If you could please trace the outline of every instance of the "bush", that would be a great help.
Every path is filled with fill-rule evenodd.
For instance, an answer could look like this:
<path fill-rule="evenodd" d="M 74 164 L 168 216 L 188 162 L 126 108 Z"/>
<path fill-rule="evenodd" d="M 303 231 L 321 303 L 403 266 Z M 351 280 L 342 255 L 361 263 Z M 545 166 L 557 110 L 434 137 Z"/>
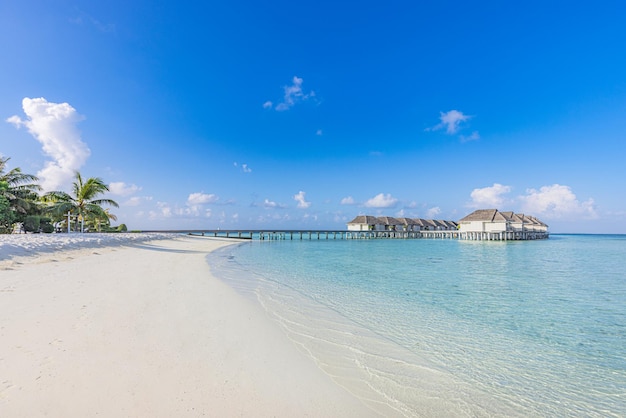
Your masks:
<path fill-rule="evenodd" d="M 41 223 L 41 219 L 39 216 L 33 215 L 29 215 L 31 216 L 26 216 L 24 221 L 23 226 L 25 232 L 39 232 Z"/>
<path fill-rule="evenodd" d="M 49 223 L 46 223 L 41 226 L 42 233 L 50 233 L 54 232 L 55 229 L 53 225 Z"/>
<path fill-rule="evenodd" d="M 0 233 L 12 233 L 12 227 L 14 220 L 15 222 L 15 217 L 14 213 L 10 208 L 9 201 L 5 197 L 0 195 Z"/>
<path fill-rule="evenodd" d="M 118 226 L 117 229 L 120 232 L 127 232 L 128 230 L 126 225 L 124 224 L 122 224 Z"/>

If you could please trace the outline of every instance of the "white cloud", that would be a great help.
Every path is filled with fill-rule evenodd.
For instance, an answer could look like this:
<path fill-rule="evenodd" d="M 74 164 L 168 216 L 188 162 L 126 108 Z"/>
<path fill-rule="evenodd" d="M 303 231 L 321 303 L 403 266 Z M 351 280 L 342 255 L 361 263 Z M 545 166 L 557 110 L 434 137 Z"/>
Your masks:
<path fill-rule="evenodd" d="M 24 98 L 22 102 L 23 110 L 27 117 L 24 121 L 18 116 L 12 116 L 6 120 L 19 128 L 24 125 L 28 130 L 42 145 L 43 151 L 52 161 L 47 161 L 43 169 L 36 174 L 40 178 L 42 188 L 46 191 L 58 190 L 63 186 L 69 184 L 74 176 L 74 172 L 80 169 L 89 157 L 90 151 L 86 144 L 81 140 L 81 136 L 76 126 L 83 119 L 69 103 L 55 103 L 49 102 L 44 98 Z"/>
<path fill-rule="evenodd" d="M 170 207 L 163 207 L 162 206 L 161 211 L 162 216 L 168 218 L 172 216 L 172 211 Z"/>
<path fill-rule="evenodd" d="M 241 168 L 244 173 L 248 173 L 252 172 L 252 169 L 246 164 L 241 164 Z M 233 163 L 235 167 L 239 167 L 240 165 L 236 162 Z"/>
<path fill-rule="evenodd" d="M 207 194 L 200 192 L 192 193 L 188 196 L 187 203 L 189 205 L 198 205 L 210 203 L 215 203 L 219 198 L 214 194 Z"/>
<path fill-rule="evenodd" d="M 113 182 L 109 184 L 109 189 L 112 194 L 122 196 L 127 196 L 135 193 L 141 190 L 141 187 L 137 186 L 134 184 L 127 184 L 123 182 Z"/>
<path fill-rule="evenodd" d="M 142 203 L 144 202 L 148 202 L 152 200 L 151 196 L 137 196 L 129 198 L 126 202 L 123 203 L 124 206 L 138 206 Z"/>
<path fill-rule="evenodd" d="M 389 194 L 380 193 L 374 197 L 366 201 L 364 205 L 365 207 L 378 208 L 389 208 L 395 206 L 399 199 L 394 198 Z"/>
<path fill-rule="evenodd" d="M 343 198 L 340 203 L 342 205 L 353 205 L 356 203 L 352 196 L 348 196 Z"/>
<path fill-rule="evenodd" d="M 473 131 L 471 135 L 467 136 L 463 135 L 460 135 L 460 138 L 461 142 L 467 142 L 474 141 L 480 139 L 480 135 L 479 135 L 478 131 Z"/>
<path fill-rule="evenodd" d="M 263 103 L 263 108 L 265 109 L 272 108 L 273 104 L 272 101 L 267 101 Z"/>
<path fill-rule="evenodd" d="M 293 199 L 298 202 L 297 207 L 305 209 L 310 207 L 311 203 L 312 202 L 307 202 L 305 199 L 305 194 L 307 194 L 303 191 L 299 191 L 296 195 L 293 196 Z"/>
<path fill-rule="evenodd" d="M 284 205 L 282 205 L 276 202 L 272 201 L 268 200 L 270 199 L 265 199 L 263 203 L 263 207 L 271 209 L 274 208 L 284 208 Z"/>
<path fill-rule="evenodd" d="M 81 11 L 76 18 L 70 18 L 69 21 L 74 24 L 79 25 L 91 25 L 101 32 L 106 33 L 116 33 L 116 25 L 111 23 L 104 23 L 90 15 Z"/>
<path fill-rule="evenodd" d="M 436 131 L 445 128 L 447 134 L 453 134 L 457 133 L 460 128 L 460 124 L 465 121 L 471 118 L 471 116 L 466 115 L 459 111 L 455 110 L 451 110 L 447 112 L 440 112 L 440 123 L 431 128 L 426 129 L 429 130 Z"/>
<path fill-rule="evenodd" d="M 434 219 L 441 213 L 441 209 L 438 207 L 434 207 L 427 210 L 426 215 L 428 219 Z"/>
<path fill-rule="evenodd" d="M 310 98 L 315 96 L 315 92 L 311 91 L 307 93 L 304 92 L 302 88 L 303 79 L 296 76 L 294 76 L 291 85 L 284 86 L 284 94 L 283 101 L 275 106 L 276 111 L 284 111 L 289 109 L 294 106 L 298 102 L 307 100 Z M 271 107 L 272 103 L 270 100 L 264 103 L 264 108 Z"/>
<path fill-rule="evenodd" d="M 318 129 L 316 132 L 317 137 L 318 136 L 322 136 L 323 134 L 323 133 L 322 129 Z"/>
<path fill-rule="evenodd" d="M 595 219 L 597 215 L 593 199 L 591 198 L 584 202 L 580 202 L 569 186 L 554 184 L 549 186 L 543 186 L 539 190 L 533 189 L 528 189 L 525 196 L 518 197 L 522 203 L 522 211 L 527 214 L 544 217 L 548 219 L 561 218 L 570 218 L 574 219 L 580 217 Z"/>
<path fill-rule="evenodd" d="M 472 201 L 469 205 L 470 207 L 486 209 L 488 208 L 501 209 L 506 202 L 503 196 L 511 191 L 511 187 L 502 185 L 494 182 L 494 186 L 476 189 L 471 192 Z"/>

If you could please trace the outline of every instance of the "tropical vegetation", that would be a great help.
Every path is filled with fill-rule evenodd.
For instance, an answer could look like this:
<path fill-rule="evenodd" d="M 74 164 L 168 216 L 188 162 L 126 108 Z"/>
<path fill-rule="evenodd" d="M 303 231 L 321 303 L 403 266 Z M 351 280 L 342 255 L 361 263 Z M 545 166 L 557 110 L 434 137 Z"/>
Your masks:
<path fill-rule="evenodd" d="M 39 212 L 40 208 L 38 200 L 39 198 L 38 193 L 42 188 L 37 184 L 38 178 L 34 175 L 23 173 L 20 168 L 14 168 L 7 172 L 7 164 L 10 159 L 9 157 L 0 157 L 0 232 L 11 232 L 14 223 L 23 221 L 27 215 Z"/>
<path fill-rule="evenodd" d="M 84 178 L 80 173 L 76 171 L 70 194 L 63 191 L 53 191 L 40 195 L 41 188 L 35 175 L 23 173 L 19 167 L 7 171 L 8 157 L 0 157 L 0 233 L 10 233 L 14 231 L 27 232 L 52 232 L 56 230 L 62 232 L 71 230 L 80 231 L 115 232 L 128 230 L 124 224 L 115 227 L 111 226 L 111 221 L 117 220 L 116 216 L 103 206 L 120 207 L 114 200 L 101 197 L 110 190 L 102 179 L 97 177 Z"/>
<path fill-rule="evenodd" d="M 83 231 L 86 224 L 97 225 L 99 230 L 102 224 L 110 225 L 109 219 L 118 219 L 102 207 L 102 205 L 107 205 L 119 207 L 118 203 L 110 199 L 97 199 L 97 197 L 109 191 L 108 186 L 104 183 L 102 179 L 92 177 L 84 180 L 79 172 L 75 172 L 75 181 L 72 184 L 72 194 L 61 191 L 55 191 L 49 192 L 43 195 L 43 201 L 50 205 L 45 209 L 55 217 L 60 218 L 68 215 L 70 220 L 73 214 L 76 220 L 75 225 L 75 231 Z"/>

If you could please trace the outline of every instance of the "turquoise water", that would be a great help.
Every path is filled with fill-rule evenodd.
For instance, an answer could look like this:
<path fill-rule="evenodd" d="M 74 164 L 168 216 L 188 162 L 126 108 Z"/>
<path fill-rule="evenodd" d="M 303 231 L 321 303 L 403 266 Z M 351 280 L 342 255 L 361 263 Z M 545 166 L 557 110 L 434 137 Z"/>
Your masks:
<path fill-rule="evenodd" d="M 209 260 L 216 275 L 247 296 L 259 302 L 265 311 L 284 328 L 286 334 L 337 382 L 383 416 L 626 416 L 626 235 L 552 235 L 549 240 L 519 242 L 498 242 L 443 240 L 333 240 L 252 242 L 213 254 Z"/>

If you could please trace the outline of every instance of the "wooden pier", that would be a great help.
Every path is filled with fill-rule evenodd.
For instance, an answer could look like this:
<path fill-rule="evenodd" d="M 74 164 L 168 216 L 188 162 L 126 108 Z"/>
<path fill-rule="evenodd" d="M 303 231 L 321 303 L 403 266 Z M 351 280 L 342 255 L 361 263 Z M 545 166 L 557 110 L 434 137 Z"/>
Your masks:
<path fill-rule="evenodd" d="M 147 232 L 163 232 L 186 233 L 190 235 L 194 235 L 221 238 L 242 239 L 268 241 L 279 240 L 336 240 L 389 239 L 450 239 L 492 241 L 506 241 L 544 239 L 548 237 L 548 233 L 541 233 L 530 231 L 502 232 L 463 232 L 454 230 L 395 231 L 391 230 L 379 231 L 318 230 L 187 230 L 178 230 L 176 231 L 143 231 Z"/>

